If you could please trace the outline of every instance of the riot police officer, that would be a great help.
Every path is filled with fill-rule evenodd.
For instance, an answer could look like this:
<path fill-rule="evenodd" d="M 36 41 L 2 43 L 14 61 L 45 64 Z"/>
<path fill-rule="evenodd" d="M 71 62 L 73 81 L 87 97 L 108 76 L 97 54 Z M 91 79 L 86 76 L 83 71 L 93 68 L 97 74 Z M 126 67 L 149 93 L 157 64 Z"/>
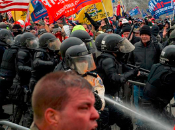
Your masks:
<path fill-rule="evenodd" d="M 4 102 L 5 98 L 7 95 L 8 94 L 7 89 L 9 89 L 11 86 L 13 82 L 13 78 L 15 77 L 16 70 L 15 72 L 15 60 L 16 56 L 19 46 L 19 42 L 20 36 L 16 37 L 15 40 L 15 44 L 13 44 L 11 43 L 13 43 L 12 39 L 13 39 L 12 35 L 10 34 L 11 32 L 7 30 L 3 30 L 2 32 L 6 32 L 6 36 L 4 33 L 4 39 L 6 39 L 6 43 L 8 43 L 12 44 L 12 45 L 11 46 L 8 44 L 5 46 L 9 45 L 8 46 L 7 50 L 6 48 L 3 54 L 1 65 L 0 72 L 0 118 L 5 118 L 5 114 L 1 114 L 3 113 L 2 106 Z"/>
<path fill-rule="evenodd" d="M 68 48 L 72 46 L 77 45 L 84 44 L 79 38 L 73 37 L 71 37 L 63 41 L 60 47 L 60 52 L 62 57 L 62 61 L 60 61 L 60 63 L 55 67 L 54 71 L 67 70 L 70 68 L 67 66 L 66 67 L 65 53 Z"/>
<path fill-rule="evenodd" d="M 53 34 L 49 33 L 44 33 L 44 34 L 40 36 L 39 41 L 39 48 L 35 50 L 34 58 L 32 64 L 31 75 L 30 84 L 29 82 L 30 94 L 29 96 L 30 98 L 33 91 L 34 87 L 38 80 L 48 73 L 52 72 L 57 64 L 58 63 L 59 63 L 60 58 L 58 53 L 60 48 L 61 43 L 59 39 L 56 38 Z M 31 105 L 31 101 L 29 99 L 28 102 L 28 110 L 25 115 L 24 126 L 28 127 L 32 124 L 33 118 L 33 113 Z"/>
<path fill-rule="evenodd" d="M 154 114 L 155 119 L 165 118 L 165 120 L 162 120 L 167 124 L 174 125 L 174 118 L 169 118 L 172 117 L 168 115 L 164 110 L 165 108 L 171 100 L 173 98 L 175 90 L 174 83 L 175 85 L 175 45 L 170 45 L 168 46 L 167 46 L 162 50 L 160 58 L 160 63 L 156 64 L 153 65 L 150 72 L 146 85 L 144 89 L 144 95 L 151 104 L 147 108 L 153 112 L 151 114 L 155 113 Z M 152 128 L 155 129 L 157 128 Z"/>
<path fill-rule="evenodd" d="M 16 75 L 13 81 L 13 83 L 12 87 L 11 87 L 14 91 L 13 95 L 16 95 L 16 97 L 14 97 L 16 100 L 17 106 L 14 115 L 18 116 L 14 118 L 14 122 L 18 124 L 20 120 L 23 113 L 24 109 L 28 109 L 24 106 L 24 95 L 23 90 L 27 90 L 25 91 L 28 92 L 29 87 L 28 87 L 31 75 L 31 66 L 34 53 L 34 50 L 39 47 L 37 46 L 39 45 L 38 41 L 35 36 L 31 33 L 29 32 L 25 32 L 25 33 L 21 35 L 20 42 L 21 47 L 18 51 L 16 58 Z"/>
<path fill-rule="evenodd" d="M 101 97 L 102 105 L 103 106 L 96 106 L 97 111 L 98 110 L 103 110 L 105 105 L 104 100 L 104 87 L 103 83 L 101 79 L 95 72 L 90 72 L 96 69 L 96 67 L 92 54 L 89 54 L 89 53 L 85 45 L 86 44 L 81 44 L 83 45 L 76 45 L 71 47 L 67 49 L 65 56 L 65 58 L 67 61 L 67 65 L 71 70 L 75 70 L 78 74 L 83 76 L 93 87 L 93 90 Z"/>
<path fill-rule="evenodd" d="M 106 33 L 102 33 L 98 35 L 95 40 L 95 43 L 97 50 L 96 58 L 97 57 L 101 54 L 101 43 L 103 39 L 106 35 L 109 35 Z"/>
<path fill-rule="evenodd" d="M 123 38 L 117 34 L 109 34 L 103 38 L 101 46 L 101 49 L 103 53 L 97 58 L 96 62 L 97 68 L 96 70 L 99 75 L 102 79 L 105 87 L 105 93 L 111 97 L 115 96 L 119 91 L 121 86 L 130 78 L 138 75 L 138 69 L 135 69 L 131 70 L 123 64 L 122 65 L 121 58 L 126 53 L 128 53 L 134 50 L 134 46 L 125 38 Z M 115 123 L 119 126 L 121 130 L 129 130 L 133 129 L 132 121 L 131 120 L 129 116 L 125 116 L 122 111 L 118 110 L 112 105 L 108 103 L 105 103 L 108 105 L 106 106 L 109 110 L 109 124 L 111 125 Z"/>
<path fill-rule="evenodd" d="M 39 47 L 36 51 L 34 55 L 34 60 L 32 64 L 32 66 L 31 77 L 29 86 L 31 91 L 32 92 L 37 81 L 41 78 L 46 74 L 53 71 L 55 67 L 56 64 L 59 63 L 60 59 L 60 57 L 58 53 L 59 52 L 61 43 L 59 39 L 56 38 L 53 34 L 49 33 L 44 33 L 39 39 Z"/>

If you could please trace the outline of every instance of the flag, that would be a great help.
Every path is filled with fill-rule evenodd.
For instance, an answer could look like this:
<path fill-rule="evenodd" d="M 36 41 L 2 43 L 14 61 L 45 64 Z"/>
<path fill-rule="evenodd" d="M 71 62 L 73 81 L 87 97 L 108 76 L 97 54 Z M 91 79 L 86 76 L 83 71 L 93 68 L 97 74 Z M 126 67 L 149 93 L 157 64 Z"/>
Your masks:
<path fill-rule="evenodd" d="M 160 16 L 167 13 L 173 12 L 174 6 L 175 5 L 173 5 L 171 0 L 160 0 L 162 1 L 158 0 L 160 1 L 150 0 L 148 4 L 149 9 L 149 13 L 150 12 L 153 17 L 154 15 L 154 18 L 159 18 L 159 16 Z"/>
<path fill-rule="evenodd" d="M 92 4 L 94 5 L 89 5 L 85 7 L 78 13 L 78 16 L 77 14 L 74 20 L 76 21 L 80 21 L 78 22 L 83 23 L 90 24 L 90 23 L 87 18 L 86 19 L 84 12 L 85 14 L 85 10 L 87 12 L 94 21 L 98 21 L 107 17 L 103 6 L 101 2 L 100 3 Z M 103 3 L 105 7 L 108 17 L 112 17 L 113 15 L 113 9 L 112 2 L 108 0 L 103 0 Z"/>
<path fill-rule="evenodd" d="M 20 20 L 24 20 L 25 22 L 28 12 L 27 14 L 28 10 L 25 11 L 11 11 L 13 17 L 15 21 Z M 34 10 L 32 4 L 30 3 L 28 7 L 29 7 L 29 17 L 30 15 L 33 11 Z M 28 9 L 28 8 L 27 7 L 27 9 Z"/>
<path fill-rule="evenodd" d="M 88 5 L 93 4 L 100 2 L 102 1 L 100 0 L 40 0 L 40 1 L 45 7 L 47 11 L 49 18 L 49 22 L 52 23 L 55 21 L 57 21 L 60 17 L 65 16 L 67 17 L 72 15 L 79 11 L 82 8 Z"/>
<path fill-rule="evenodd" d="M 47 10 L 45 8 L 41 3 L 40 1 L 35 0 L 31 0 L 32 5 L 34 9 L 34 10 L 31 15 L 31 17 L 33 21 L 34 22 L 43 18 L 44 17 L 48 16 Z"/>
<path fill-rule="evenodd" d="M 136 7 L 129 11 L 130 16 L 132 17 L 132 16 L 140 14 L 140 11 L 138 6 L 136 6 Z"/>
<path fill-rule="evenodd" d="M 142 8 L 142 17 L 145 18 L 147 16 L 149 15 L 145 12 L 144 11 Z"/>
<path fill-rule="evenodd" d="M 116 16 L 120 16 L 121 12 L 121 9 L 120 2 L 118 2 L 116 14 L 118 15 Z"/>
<path fill-rule="evenodd" d="M 17 11 L 27 11 L 30 1 L 31 0 L 2 0 L 4 1 L 0 1 L 0 13 L 2 13 L 14 10 Z"/>
<path fill-rule="evenodd" d="M 11 11 L 8 11 L 7 13 L 9 20 L 13 17 Z"/>

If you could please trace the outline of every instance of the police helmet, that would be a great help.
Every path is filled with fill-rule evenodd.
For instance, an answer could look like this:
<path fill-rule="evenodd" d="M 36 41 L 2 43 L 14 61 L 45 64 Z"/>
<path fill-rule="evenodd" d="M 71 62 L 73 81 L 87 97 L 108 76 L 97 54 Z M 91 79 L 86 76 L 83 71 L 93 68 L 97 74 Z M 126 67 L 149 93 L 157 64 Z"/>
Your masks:
<path fill-rule="evenodd" d="M 35 35 L 29 32 L 26 32 L 22 34 L 20 42 L 21 46 L 24 47 L 31 49 L 35 49 L 38 48 L 39 45 L 38 40 L 35 36 Z"/>
<path fill-rule="evenodd" d="M 20 42 L 22 34 L 17 35 L 14 39 L 14 45 L 19 46 L 20 46 Z"/>
<path fill-rule="evenodd" d="M 12 39 L 14 39 L 11 31 L 6 29 L 1 29 L 0 32 L 0 40 L 4 42 L 9 45 L 13 45 L 14 44 L 14 40 Z"/>
<path fill-rule="evenodd" d="M 95 63 L 93 58 L 92 54 L 89 54 L 89 53 L 85 45 L 86 44 L 80 44 L 82 45 L 77 45 L 69 47 L 66 52 L 65 54 L 65 58 L 69 67 L 74 70 L 78 72 L 80 74 L 84 74 L 89 71 L 91 71 L 95 69 L 96 69 Z"/>
<path fill-rule="evenodd" d="M 175 45 L 168 45 L 170 46 L 166 46 L 162 51 L 160 57 L 160 63 L 164 65 L 173 66 L 175 66 Z"/>
<path fill-rule="evenodd" d="M 70 36 L 71 37 L 76 37 L 80 39 L 84 42 L 87 43 L 85 42 L 90 42 L 92 39 L 88 33 L 86 31 L 82 30 L 77 30 L 73 32 L 72 32 Z"/>
<path fill-rule="evenodd" d="M 0 29 L 7 29 L 8 25 L 3 22 L 0 22 Z"/>
<path fill-rule="evenodd" d="M 175 30 L 173 30 L 170 34 L 169 40 L 170 39 L 171 40 L 175 40 Z"/>
<path fill-rule="evenodd" d="M 85 45 L 83 41 L 78 38 L 75 37 L 71 37 L 63 41 L 60 47 L 60 49 L 61 55 L 64 59 L 66 51 L 68 48 L 72 46 L 84 44 Z"/>
<path fill-rule="evenodd" d="M 109 34 L 105 36 L 102 41 L 101 46 L 101 51 L 106 52 L 112 52 L 116 53 L 120 52 L 124 53 L 128 53 L 134 50 L 135 48 L 126 38 L 122 38 L 120 35 L 116 34 Z"/>
<path fill-rule="evenodd" d="M 70 36 L 71 37 L 76 37 L 80 39 L 85 43 L 87 48 L 90 53 L 95 53 L 97 50 L 95 44 L 93 40 L 88 33 L 84 30 L 77 30 L 73 32 L 72 32 Z"/>
<path fill-rule="evenodd" d="M 50 33 L 44 33 L 44 35 L 43 33 L 39 39 L 39 47 L 41 48 L 45 48 L 43 49 L 47 48 L 54 51 L 59 50 L 60 50 L 60 46 L 61 44 L 60 40 L 55 37 L 56 36 Z"/>
<path fill-rule="evenodd" d="M 97 50 L 101 51 L 101 43 L 103 39 L 106 35 L 109 35 L 106 33 L 101 33 L 103 34 L 99 34 L 96 38 L 95 40 L 95 44 L 97 48 Z"/>

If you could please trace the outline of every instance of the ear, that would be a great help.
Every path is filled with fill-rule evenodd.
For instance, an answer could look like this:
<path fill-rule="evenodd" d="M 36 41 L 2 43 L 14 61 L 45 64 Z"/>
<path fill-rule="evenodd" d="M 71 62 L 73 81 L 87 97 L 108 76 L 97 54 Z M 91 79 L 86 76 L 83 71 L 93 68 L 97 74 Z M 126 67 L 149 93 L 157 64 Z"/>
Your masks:
<path fill-rule="evenodd" d="M 54 125 L 58 125 L 60 121 L 60 113 L 57 111 L 51 108 L 50 108 L 46 109 L 46 110 L 44 114 L 45 114 L 45 121 L 49 124 Z"/>

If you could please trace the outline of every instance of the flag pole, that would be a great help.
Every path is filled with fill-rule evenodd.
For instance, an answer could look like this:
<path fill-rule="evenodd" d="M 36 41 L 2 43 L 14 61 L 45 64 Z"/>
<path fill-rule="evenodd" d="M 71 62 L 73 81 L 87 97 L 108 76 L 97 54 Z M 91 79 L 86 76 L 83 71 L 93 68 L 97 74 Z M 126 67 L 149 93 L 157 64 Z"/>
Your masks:
<path fill-rule="evenodd" d="M 16 22 L 16 11 L 14 9 L 14 18 Z"/>
<path fill-rule="evenodd" d="M 27 11 L 25 22 L 23 30 L 24 32 L 26 24 L 28 21 L 29 16 L 30 18 L 30 12 L 29 11 L 31 0 L 30 0 Z"/>
<path fill-rule="evenodd" d="M 104 5 L 103 0 L 101 0 L 101 2 L 105 11 L 106 16 L 109 24 L 110 24 L 107 12 Z M 111 2 L 112 2 L 112 1 L 111 0 Z"/>

